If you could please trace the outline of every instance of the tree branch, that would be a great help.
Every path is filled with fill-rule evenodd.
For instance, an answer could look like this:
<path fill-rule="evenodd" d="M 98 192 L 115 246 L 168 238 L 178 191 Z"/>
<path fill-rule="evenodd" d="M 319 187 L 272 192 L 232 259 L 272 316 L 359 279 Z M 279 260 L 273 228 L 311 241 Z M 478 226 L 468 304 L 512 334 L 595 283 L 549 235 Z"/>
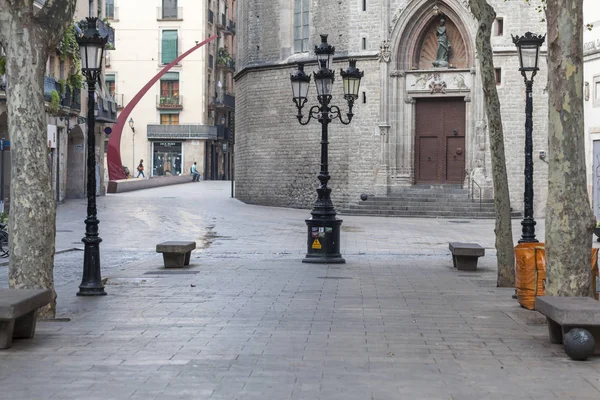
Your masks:
<path fill-rule="evenodd" d="M 47 32 L 48 43 L 51 45 L 57 44 L 64 31 L 72 21 L 75 10 L 77 0 L 47 0 L 42 9 L 33 17 L 42 31 Z"/>

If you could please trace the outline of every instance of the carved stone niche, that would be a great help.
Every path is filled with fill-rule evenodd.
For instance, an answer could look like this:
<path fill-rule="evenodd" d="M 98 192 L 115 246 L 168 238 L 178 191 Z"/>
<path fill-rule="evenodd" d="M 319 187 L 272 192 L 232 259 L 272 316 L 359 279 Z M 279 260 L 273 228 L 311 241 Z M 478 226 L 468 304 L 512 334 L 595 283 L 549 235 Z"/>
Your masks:
<path fill-rule="evenodd" d="M 418 70 L 431 69 L 435 60 L 437 59 L 438 46 L 438 42 L 436 34 L 437 27 L 439 26 L 439 18 L 434 18 L 423 32 L 421 42 L 421 46 L 417 50 L 415 55 L 414 64 Z M 446 32 L 451 48 L 450 57 L 448 61 L 450 65 L 449 69 L 463 69 L 468 67 L 468 62 L 467 48 L 461 35 L 458 29 L 452 20 L 445 16 L 446 26 Z"/>

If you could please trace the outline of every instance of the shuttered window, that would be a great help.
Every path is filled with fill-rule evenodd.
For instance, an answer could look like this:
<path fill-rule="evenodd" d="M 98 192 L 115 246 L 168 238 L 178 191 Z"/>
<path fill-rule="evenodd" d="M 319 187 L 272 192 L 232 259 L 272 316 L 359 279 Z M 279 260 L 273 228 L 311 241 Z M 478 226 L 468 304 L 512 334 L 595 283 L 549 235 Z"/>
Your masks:
<path fill-rule="evenodd" d="M 308 47 L 309 29 L 309 0 L 294 0 L 294 50 L 296 53 L 309 51 Z"/>
<path fill-rule="evenodd" d="M 177 58 L 178 48 L 178 39 L 177 30 L 164 30 L 162 33 L 162 41 L 161 62 L 164 64 L 168 64 Z"/>

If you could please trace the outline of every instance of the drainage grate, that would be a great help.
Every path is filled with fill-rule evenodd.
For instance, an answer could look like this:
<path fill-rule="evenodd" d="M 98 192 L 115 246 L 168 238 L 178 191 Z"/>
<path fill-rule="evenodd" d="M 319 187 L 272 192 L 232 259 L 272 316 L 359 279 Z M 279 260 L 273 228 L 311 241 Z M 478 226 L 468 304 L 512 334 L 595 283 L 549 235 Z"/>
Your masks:
<path fill-rule="evenodd" d="M 74 231 L 70 230 L 56 230 L 57 233 L 71 233 Z"/>
<path fill-rule="evenodd" d="M 464 224 L 469 223 L 472 221 L 464 220 L 450 220 L 448 222 L 453 223 L 457 223 Z"/>
<path fill-rule="evenodd" d="M 351 277 L 336 277 L 330 276 L 327 276 L 323 277 L 318 277 L 318 279 L 339 279 L 337 280 L 344 279 L 354 279 Z"/>
<path fill-rule="evenodd" d="M 160 270 L 158 271 L 149 271 L 144 273 L 144 275 L 180 275 L 193 274 L 197 274 L 200 272 L 198 271 L 191 271 L 171 270 Z"/>

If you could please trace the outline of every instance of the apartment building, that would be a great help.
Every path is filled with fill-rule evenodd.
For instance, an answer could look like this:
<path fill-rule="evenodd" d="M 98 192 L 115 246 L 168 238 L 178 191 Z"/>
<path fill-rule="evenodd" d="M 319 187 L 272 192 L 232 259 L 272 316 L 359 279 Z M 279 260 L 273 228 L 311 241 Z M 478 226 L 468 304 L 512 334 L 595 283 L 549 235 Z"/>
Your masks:
<path fill-rule="evenodd" d="M 159 176 L 188 174 L 195 161 L 203 179 L 221 179 L 224 175 L 223 148 L 221 144 L 225 139 L 225 129 L 215 123 L 219 116 L 224 115 L 223 106 L 215 106 L 215 65 L 218 48 L 206 46 L 189 55 L 168 71 L 139 102 L 132 112 L 121 137 L 121 160 L 133 174 L 140 160 L 144 160 L 146 176 Z M 105 16 L 118 32 L 115 47 L 106 61 L 105 83 L 108 91 L 116 98 L 118 108 L 124 107 L 157 73 L 183 53 L 211 35 L 214 13 L 211 2 L 192 0 L 105 0 Z"/>
<path fill-rule="evenodd" d="M 89 16 L 103 17 L 101 4 L 96 0 L 78 0 L 73 24 L 65 33 L 61 44 L 48 56 L 44 81 L 44 96 L 46 103 L 46 113 L 48 148 L 48 168 L 52 183 L 56 201 L 60 202 L 67 198 L 84 198 L 86 194 L 87 173 L 86 168 L 87 144 L 87 86 L 80 69 L 81 65 L 77 61 L 79 49 L 75 42 L 75 37 L 81 33 L 76 23 Z M 103 168 L 105 128 L 116 122 L 116 103 L 105 94 L 102 85 L 96 89 L 96 158 L 97 194 L 104 195 L 104 173 Z M 4 183 L 0 195 L 7 205 L 10 201 L 10 146 L 0 146 L 0 171 L 4 176 Z M 6 97 L 7 88 L 3 68 L 0 68 L 0 138 L 9 142 Z M 114 30 L 100 19 L 98 27 L 101 33 L 109 36 L 108 49 L 114 48 Z M 38 10 L 43 7 L 45 0 L 35 0 L 34 5 Z M 0 47 L 0 59 L 4 56 Z"/>

